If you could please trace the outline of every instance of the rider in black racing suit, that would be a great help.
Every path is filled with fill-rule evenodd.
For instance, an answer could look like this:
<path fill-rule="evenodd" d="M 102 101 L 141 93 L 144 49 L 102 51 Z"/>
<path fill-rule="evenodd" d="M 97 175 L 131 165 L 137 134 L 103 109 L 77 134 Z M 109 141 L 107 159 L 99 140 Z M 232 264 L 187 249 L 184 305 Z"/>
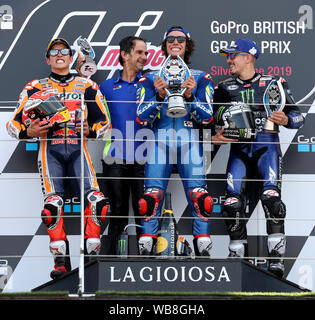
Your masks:
<path fill-rule="evenodd" d="M 227 219 L 225 220 L 230 239 L 229 247 L 230 257 L 244 257 L 247 253 L 247 240 L 246 221 L 237 217 L 244 218 L 246 204 L 243 179 L 248 177 L 250 169 L 255 166 L 259 176 L 263 181 L 260 197 L 267 221 L 267 231 L 268 237 L 267 244 L 269 257 L 268 270 L 281 277 L 284 273 L 283 257 L 285 253 L 286 241 L 284 226 L 284 219 L 286 215 L 286 208 L 281 199 L 282 152 L 280 148 L 278 130 L 267 132 L 263 130 L 267 115 L 263 104 L 263 96 L 271 80 L 279 80 L 278 78 L 255 73 L 254 65 L 260 51 L 254 43 L 246 39 L 238 39 L 232 47 L 220 51 L 221 54 L 227 56 L 232 71 L 236 77 L 229 78 L 221 82 L 216 86 L 214 96 L 215 109 L 221 107 L 220 103 L 241 102 L 249 105 L 253 113 L 256 128 L 258 132 L 254 141 L 260 143 L 232 143 L 227 168 L 226 200 L 223 206 L 222 215 L 227 218 L 236 218 L 235 220 Z M 299 129 L 304 123 L 304 119 L 295 103 L 286 81 L 281 77 L 281 82 L 286 98 L 286 104 L 282 112 L 278 111 L 276 115 L 280 119 L 268 118 L 278 125 L 291 129 Z M 241 77 L 240 65 L 248 67 L 247 62 L 253 60 L 250 68 L 252 76 L 248 78 Z M 225 140 L 225 144 L 229 139 L 224 139 L 222 130 L 212 138 L 213 142 Z M 237 58 L 241 61 L 237 66 Z"/>

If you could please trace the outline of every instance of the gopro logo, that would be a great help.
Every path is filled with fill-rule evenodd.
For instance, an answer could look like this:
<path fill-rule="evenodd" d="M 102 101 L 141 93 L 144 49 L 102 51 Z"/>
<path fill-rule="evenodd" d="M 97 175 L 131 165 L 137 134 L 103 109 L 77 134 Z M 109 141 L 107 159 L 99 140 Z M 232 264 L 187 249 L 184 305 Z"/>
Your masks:
<path fill-rule="evenodd" d="M 12 30 L 13 28 L 13 11 L 10 5 L 3 5 L 1 6 L 0 7 L 0 30 Z"/>

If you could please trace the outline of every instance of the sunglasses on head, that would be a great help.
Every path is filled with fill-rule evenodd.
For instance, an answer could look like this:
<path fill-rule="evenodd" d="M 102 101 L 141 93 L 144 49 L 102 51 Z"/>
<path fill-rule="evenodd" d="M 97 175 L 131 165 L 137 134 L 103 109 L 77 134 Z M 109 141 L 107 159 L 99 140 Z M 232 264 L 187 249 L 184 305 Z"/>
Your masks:
<path fill-rule="evenodd" d="M 167 42 L 172 43 L 176 40 L 174 39 L 177 39 L 178 43 L 182 43 L 186 41 L 186 37 L 184 36 L 167 36 L 166 39 Z"/>
<path fill-rule="evenodd" d="M 66 48 L 62 48 L 64 49 L 53 49 L 49 51 L 50 56 L 57 56 L 59 52 L 63 55 L 65 56 L 70 54 L 70 49 Z"/>

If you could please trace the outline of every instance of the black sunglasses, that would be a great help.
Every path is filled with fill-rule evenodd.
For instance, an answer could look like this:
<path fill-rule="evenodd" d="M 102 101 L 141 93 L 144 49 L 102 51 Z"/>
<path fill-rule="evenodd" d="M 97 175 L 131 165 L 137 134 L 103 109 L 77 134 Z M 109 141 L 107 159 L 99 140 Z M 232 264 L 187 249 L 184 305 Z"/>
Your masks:
<path fill-rule="evenodd" d="M 57 56 L 59 52 L 64 56 L 69 55 L 70 53 L 70 49 L 66 48 L 62 48 L 64 49 L 53 49 L 49 51 L 49 54 L 52 56 Z"/>
<path fill-rule="evenodd" d="M 178 43 L 182 43 L 186 41 L 186 37 L 184 36 L 167 36 L 166 39 L 167 42 L 172 43 L 176 40 L 174 39 L 177 39 Z"/>

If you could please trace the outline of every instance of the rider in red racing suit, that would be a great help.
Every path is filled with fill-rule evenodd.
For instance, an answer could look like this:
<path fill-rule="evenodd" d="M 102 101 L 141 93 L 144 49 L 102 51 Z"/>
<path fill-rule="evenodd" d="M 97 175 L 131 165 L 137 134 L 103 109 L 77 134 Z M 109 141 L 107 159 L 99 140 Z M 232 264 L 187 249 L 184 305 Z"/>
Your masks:
<path fill-rule="evenodd" d="M 52 72 L 48 78 L 32 81 L 27 84 L 20 95 L 20 99 L 16 110 L 12 118 L 7 124 L 7 132 L 16 139 L 29 139 L 35 136 L 29 136 L 31 125 L 27 126 L 24 120 L 28 118 L 25 112 L 25 106 L 39 94 L 43 92 L 58 96 L 67 108 L 70 116 L 70 121 L 56 126 L 48 126 L 45 133 L 40 136 L 40 146 L 38 156 L 38 166 L 41 177 L 42 187 L 44 198 L 44 208 L 42 212 L 42 219 L 47 228 L 50 239 L 50 249 L 55 261 L 55 268 L 51 273 L 51 277 L 55 278 L 70 270 L 70 259 L 66 259 L 66 254 L 68 250 L 68 243 L 63 220 L 63 210 L 65 191 L 65 179 L 59 179 L 65 177 L 76 177 L 70 180 L 72 189 L 78 196 L 80 192 L 80 176 L 81 172 L 80 153 L 80 131 L 76 125 L 76 114 L 80 108 L 82 97 L 86 106 L 84 114 L 86 135 L 84 139 L 84 160 L 85 226 L 85 236 L 86 253 L 91 254 L 98 254 L 100 250 L 100 227 L 105 218 L 108 208 L 107 202 L 104 196 L 100 191 L 86 144 L 86 138 L 94 138 L 105 139 L 110 129 L 110 123 L 103 97 L 98 88 L 97 84 L 91 80 L 80 77 L 76 77 L 70 74 L 62 75 Z M 56 45 L 71 49 L 67 42 L 61 38 L 49 45 L 47 52 Z M 67 59 L 59 54 L 61 59 Z"/>

